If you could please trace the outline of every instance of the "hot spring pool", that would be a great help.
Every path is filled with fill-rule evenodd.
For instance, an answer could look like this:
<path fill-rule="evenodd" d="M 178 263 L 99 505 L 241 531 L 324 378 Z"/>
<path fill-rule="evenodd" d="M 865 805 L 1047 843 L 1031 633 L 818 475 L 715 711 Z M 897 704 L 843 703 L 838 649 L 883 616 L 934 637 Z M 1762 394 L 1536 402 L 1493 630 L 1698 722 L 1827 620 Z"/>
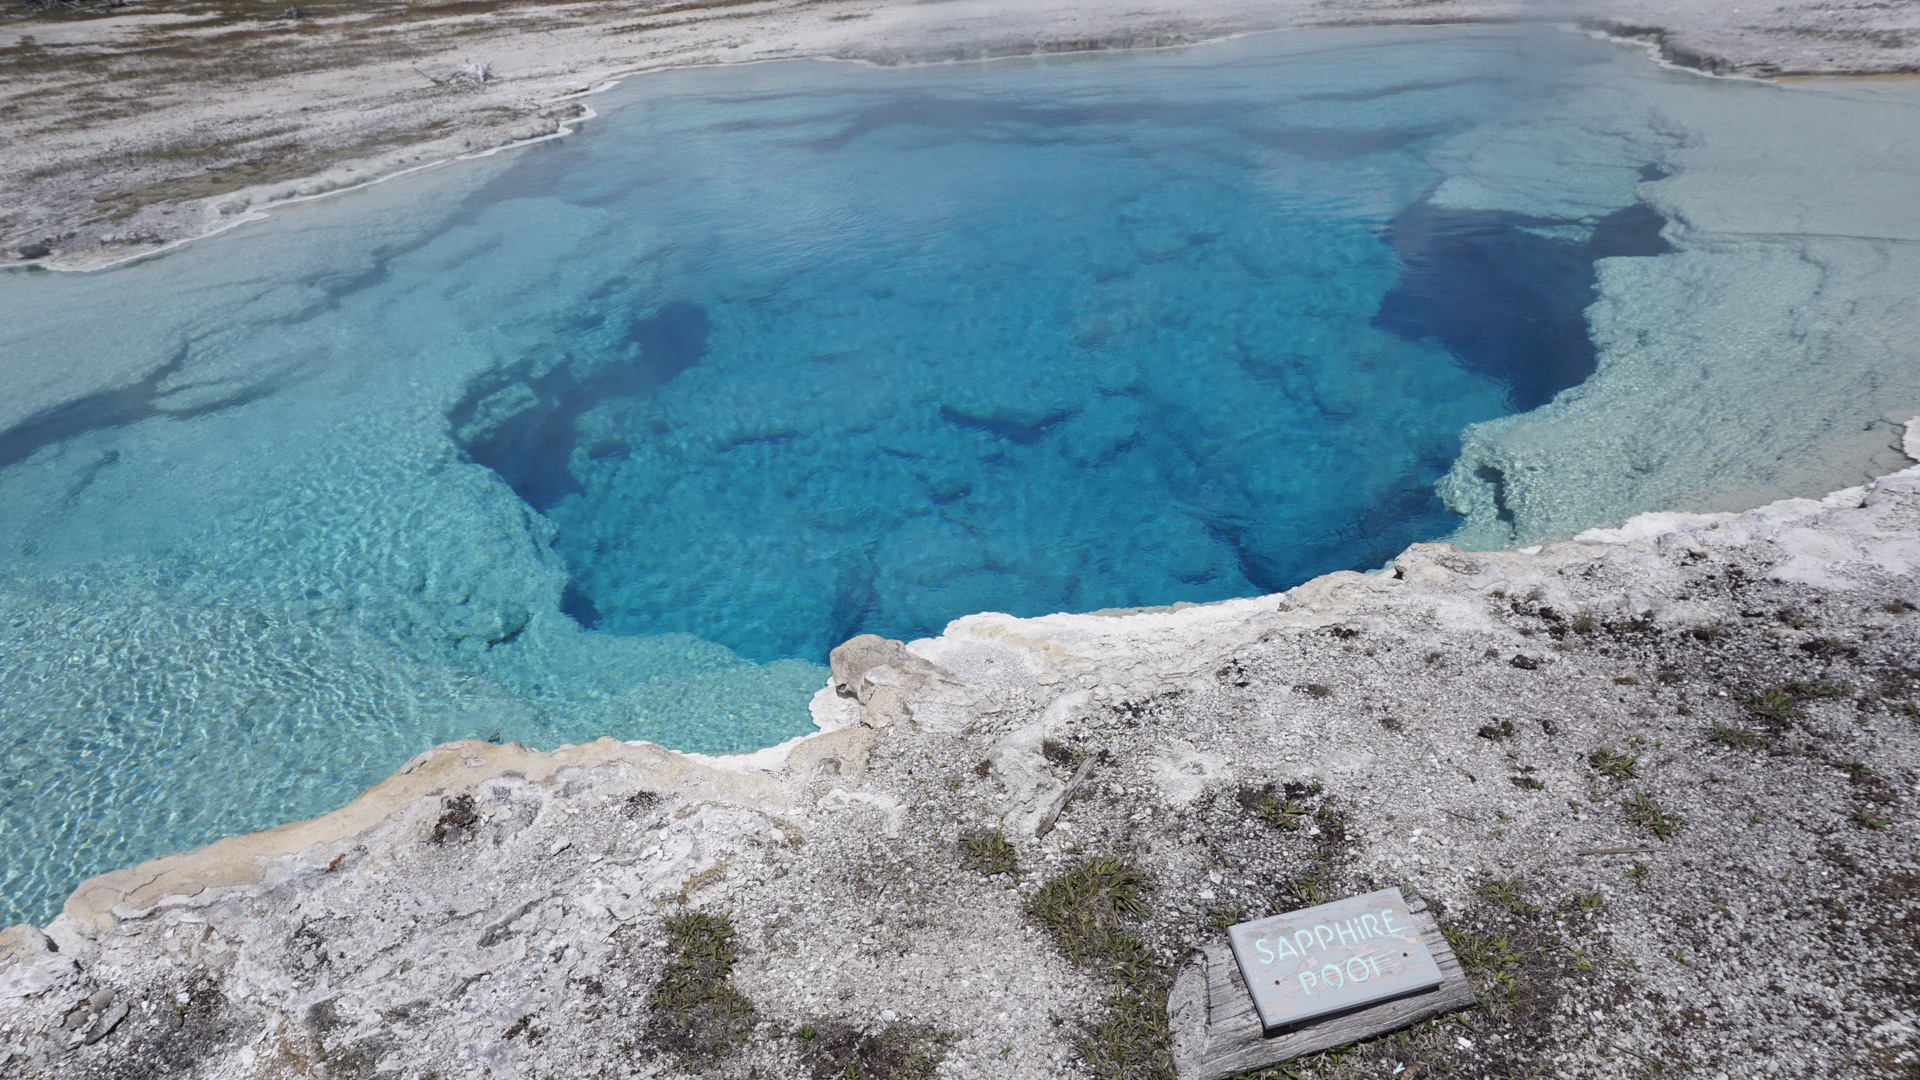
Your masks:
<path fill-rule="evenodd" d="M 1896 89 L 1797 91 L 1662 72 L 1637 52 L 1554 29 L 1294 31 L 1181 50 L 884 70 L 818 61 L 650 74 L 594 101 L 602 115 L 576 136 L 401 178 L 105 273 L 0 278 L 0 893 L 0 922 L 47 919 L 79 878 L 162 852 L 333 809 L 431 743 L 476 736 L 547 746 L 609 734 L 708 752 L 752 749 L 804 732 L 830 647 L 860 631 L 911 639 L 980 609 L 1026 614 L 1211 600 L 1285 589 L 1323 571 L 1374 568 L 1414 540 L 1529 543 L 1653 508 L 1822 491 L 1888 464 L 1886 414 L 1917 411 L 1913 96 Z"/>

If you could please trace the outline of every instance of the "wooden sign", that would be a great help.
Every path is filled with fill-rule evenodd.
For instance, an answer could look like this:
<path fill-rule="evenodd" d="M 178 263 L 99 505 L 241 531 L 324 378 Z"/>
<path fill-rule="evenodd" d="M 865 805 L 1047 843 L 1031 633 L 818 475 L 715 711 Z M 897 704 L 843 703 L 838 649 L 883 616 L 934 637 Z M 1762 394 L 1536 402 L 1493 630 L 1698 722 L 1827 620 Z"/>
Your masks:
<path fill-rule="evenodd" d="M 1439 986 L 1443 977 L 1398 888 L 1388 889 L 1232 926 L 1228 931 L 1230 945 L 1264 1027 L 1274 1029 Z"/>
<path fill-rule="evenodd" d="M 1476 998 L 1458 961 L 1424 902 L 1400 899 L 1403 907 L 1441 978 L 1437 986 L 1301 1020 L 1276 1029 L 1266 1026 L 1230 943 L 1222 941 L 1194 951 L 1177 972 L 1168 1005 L 1174 1063 L 1179 1080 L 1223 1080 L 1295 1058 L 1400 1029 L 1438 1015 L 1476 1005 Z M 1377 955 L 1384 987 L 1388 962 Z M 1268 937 L 1268 949 L 1281 959 L 1272 937 Z M 1323 964 L 1313 972 L 1324 983 Z M 1278 917 L 1297 920 L 1305 911 Z M 1264 955 L 1256 950 L 1254 956 L 1264 964 Z M 1294 938 L 1297 951 L 1305 942 Z M 1343 945 L 1335 931 L 1334 945 Z"/>

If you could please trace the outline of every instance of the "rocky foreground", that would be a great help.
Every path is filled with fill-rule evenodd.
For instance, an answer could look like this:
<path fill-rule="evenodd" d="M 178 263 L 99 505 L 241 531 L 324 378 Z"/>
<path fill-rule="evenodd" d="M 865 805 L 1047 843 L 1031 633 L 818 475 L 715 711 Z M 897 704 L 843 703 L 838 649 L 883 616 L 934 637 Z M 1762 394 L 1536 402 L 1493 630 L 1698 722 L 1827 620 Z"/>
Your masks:
<path fill-rule="evenodd" d="M 146 863 L 84 884 L 51 926 L 0 932 L 0 1071 L 10 1077 L 1167 1077 L 1166 988 L 1179 961 L 1233 922 L 1391 884 L 1429 902 L 1479 990 L 1480 1008 L 1274 1070 L 1268 1076 L 1920 1076 L 1920 828 L 1920 466 L 1817 502 L 1793 501 L 1738 515 L 1656 516 L 1540 549 L 1476 555 L 1417 545 L 1384 574 L 1333 574 L 1281 595 L 1185 609 L 1028 619 L 975 615 L 912 647 L 865 637 L 842 646 L 814 711 L 825 732 L 743 759 L 704 759 L 610 740 L 548 753 L 476 742 L 439 746 L 336 815 Z"/>

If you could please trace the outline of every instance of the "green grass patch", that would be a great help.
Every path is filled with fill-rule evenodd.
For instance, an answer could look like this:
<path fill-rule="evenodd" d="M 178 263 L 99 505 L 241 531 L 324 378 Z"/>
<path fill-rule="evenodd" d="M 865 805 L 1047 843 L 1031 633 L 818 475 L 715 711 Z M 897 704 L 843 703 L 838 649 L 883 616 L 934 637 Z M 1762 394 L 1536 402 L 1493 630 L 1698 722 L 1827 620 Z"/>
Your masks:
<path fill-rule="evenodd" d="M 1029 903 L 1028 912 L 1050 933 L 1059 949 L 1071 958 L 1105 964 L 1120 974 L 1145 962 L 1145 946 L 1131 930 L 1132 923 L 1146 914 L 1144 895 L 1152 888 L 1150 880 L 1127 861 L 1108 857 L 1092 857 L 1042 887 Z"/>
<path fill-rule="evenodd" d="M 755 1023 L 755 1009 L 751 1002 L 730 985 L 729 977 L 739 955 L 729 916 L 723 914 L 687 913 L 668 918 L 665 923 L 669 958 L 660 980 L 648 1000 L 653 1013 L 650 1035 L 652 1043 L 691 1062 L 710 1061 L 724 1055 L 745 1040 Z"/>
<path fill-rule="evenodd" d="M 934 1080 L 954 1036 L 929 1026 L 909 1023 L 890 1024 L 867 1031 L 836 1021 L 802 1027 L 796 1034 L 802 1043 L 801 1054 L 812 1080 Z"/>
<path fill-rule="evenodd" d="M 1099 1022 L 1076 1045 L 1080 1057 L 1101 1080 L 1174 1080 L 1166 1006 L 1171 981 L 1133 929 L 1147 912 L 1144 897 L 1153 887 L 1149 879 L 1127 861 L 1110 857 L 1090 857 L 1043 886 L 1027 907 L 1065 955 L 1104 968 L 1119 984 Z"/>
<path fill-rule="evenodd" d="M 1582 914 L 1595 914 L 1604 908 L 1604 898 L 1600 892 L 1576 892 L 1566 899 L 1561 906 L 1563 911 Z"/>
<path fill-rule="evenodd" d="M 1795 681 L 1784 684 L 1780 690 L 1798 699 L 1841 699 L 1851 697 L 1854 689 L 1849 683 L 1820 680 L 1812 681 Z"/>

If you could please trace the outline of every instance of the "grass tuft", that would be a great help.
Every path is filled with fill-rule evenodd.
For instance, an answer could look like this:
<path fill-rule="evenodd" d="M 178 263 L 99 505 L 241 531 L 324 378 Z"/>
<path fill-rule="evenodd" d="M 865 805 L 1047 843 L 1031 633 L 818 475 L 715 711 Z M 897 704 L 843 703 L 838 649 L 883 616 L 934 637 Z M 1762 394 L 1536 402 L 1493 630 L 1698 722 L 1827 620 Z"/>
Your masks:
<path fill-rule="evenodd" d="M 1876 816 L 1867 806 L 1856 806 L 1847 819 L 1858 828 L 1866 830 L 1877 831 L 1887 829 L 1892 823 L 1891 819 Z"/>
<path fill-rule="evenodd" d="M 1731 749 L 1756 749 L 1763 748 L 1771 744 L 1771 739 L 1763 733 L 1747 728 L 1737 728 L 1715 722 L 1709 733 L 1709 740 L 1718 745 Z"/>
<path fill-rule="evenodd" d="M 1616 781 L 1625 781 L 1636 777 L 1638 756 L 1622 753 L 1618 753 L 1606 748 L 1599 748 L 1589 755 L 1588 761 L 1592 768 L 1600 775 Z"/>
<path fill-rule="evenodd" d="M 1794 696 L 1783 687 L 1775 687 L 1749 696 L 1744 703 L 1754 715 L 1777 727 L 1783 727 L 1804 716 Z"/>
<path fill-rule="evenodd" d="M 1538 912 L 1538 908 L 1527 903 L 1522 899 L 1526 886 L 1523 877 L 1497 878 L 1484 871 L 1474 890 L 1483 898 L 1511 914 L 1518 916 L 1528 916 Z"/>
<path fill-rule="evenodd" d="M 972 868 L 987 876 L 1003 874 L 1018 877 L 1017 851 L 1000 830 L 989 832 L 972 832 L 961 835 L 959 842 L 966 860 Z"/>
<path fill-rule="evenodd" d="M 1664 812 L 1655 799 L 1642 793 L 1621 802 L 1628 824 L 1649 830 L 1658 838 L 1664 841 L 1669 839 L 1677 830 L 1685 825 L 1685 820 L 1681 816 Z"/>

